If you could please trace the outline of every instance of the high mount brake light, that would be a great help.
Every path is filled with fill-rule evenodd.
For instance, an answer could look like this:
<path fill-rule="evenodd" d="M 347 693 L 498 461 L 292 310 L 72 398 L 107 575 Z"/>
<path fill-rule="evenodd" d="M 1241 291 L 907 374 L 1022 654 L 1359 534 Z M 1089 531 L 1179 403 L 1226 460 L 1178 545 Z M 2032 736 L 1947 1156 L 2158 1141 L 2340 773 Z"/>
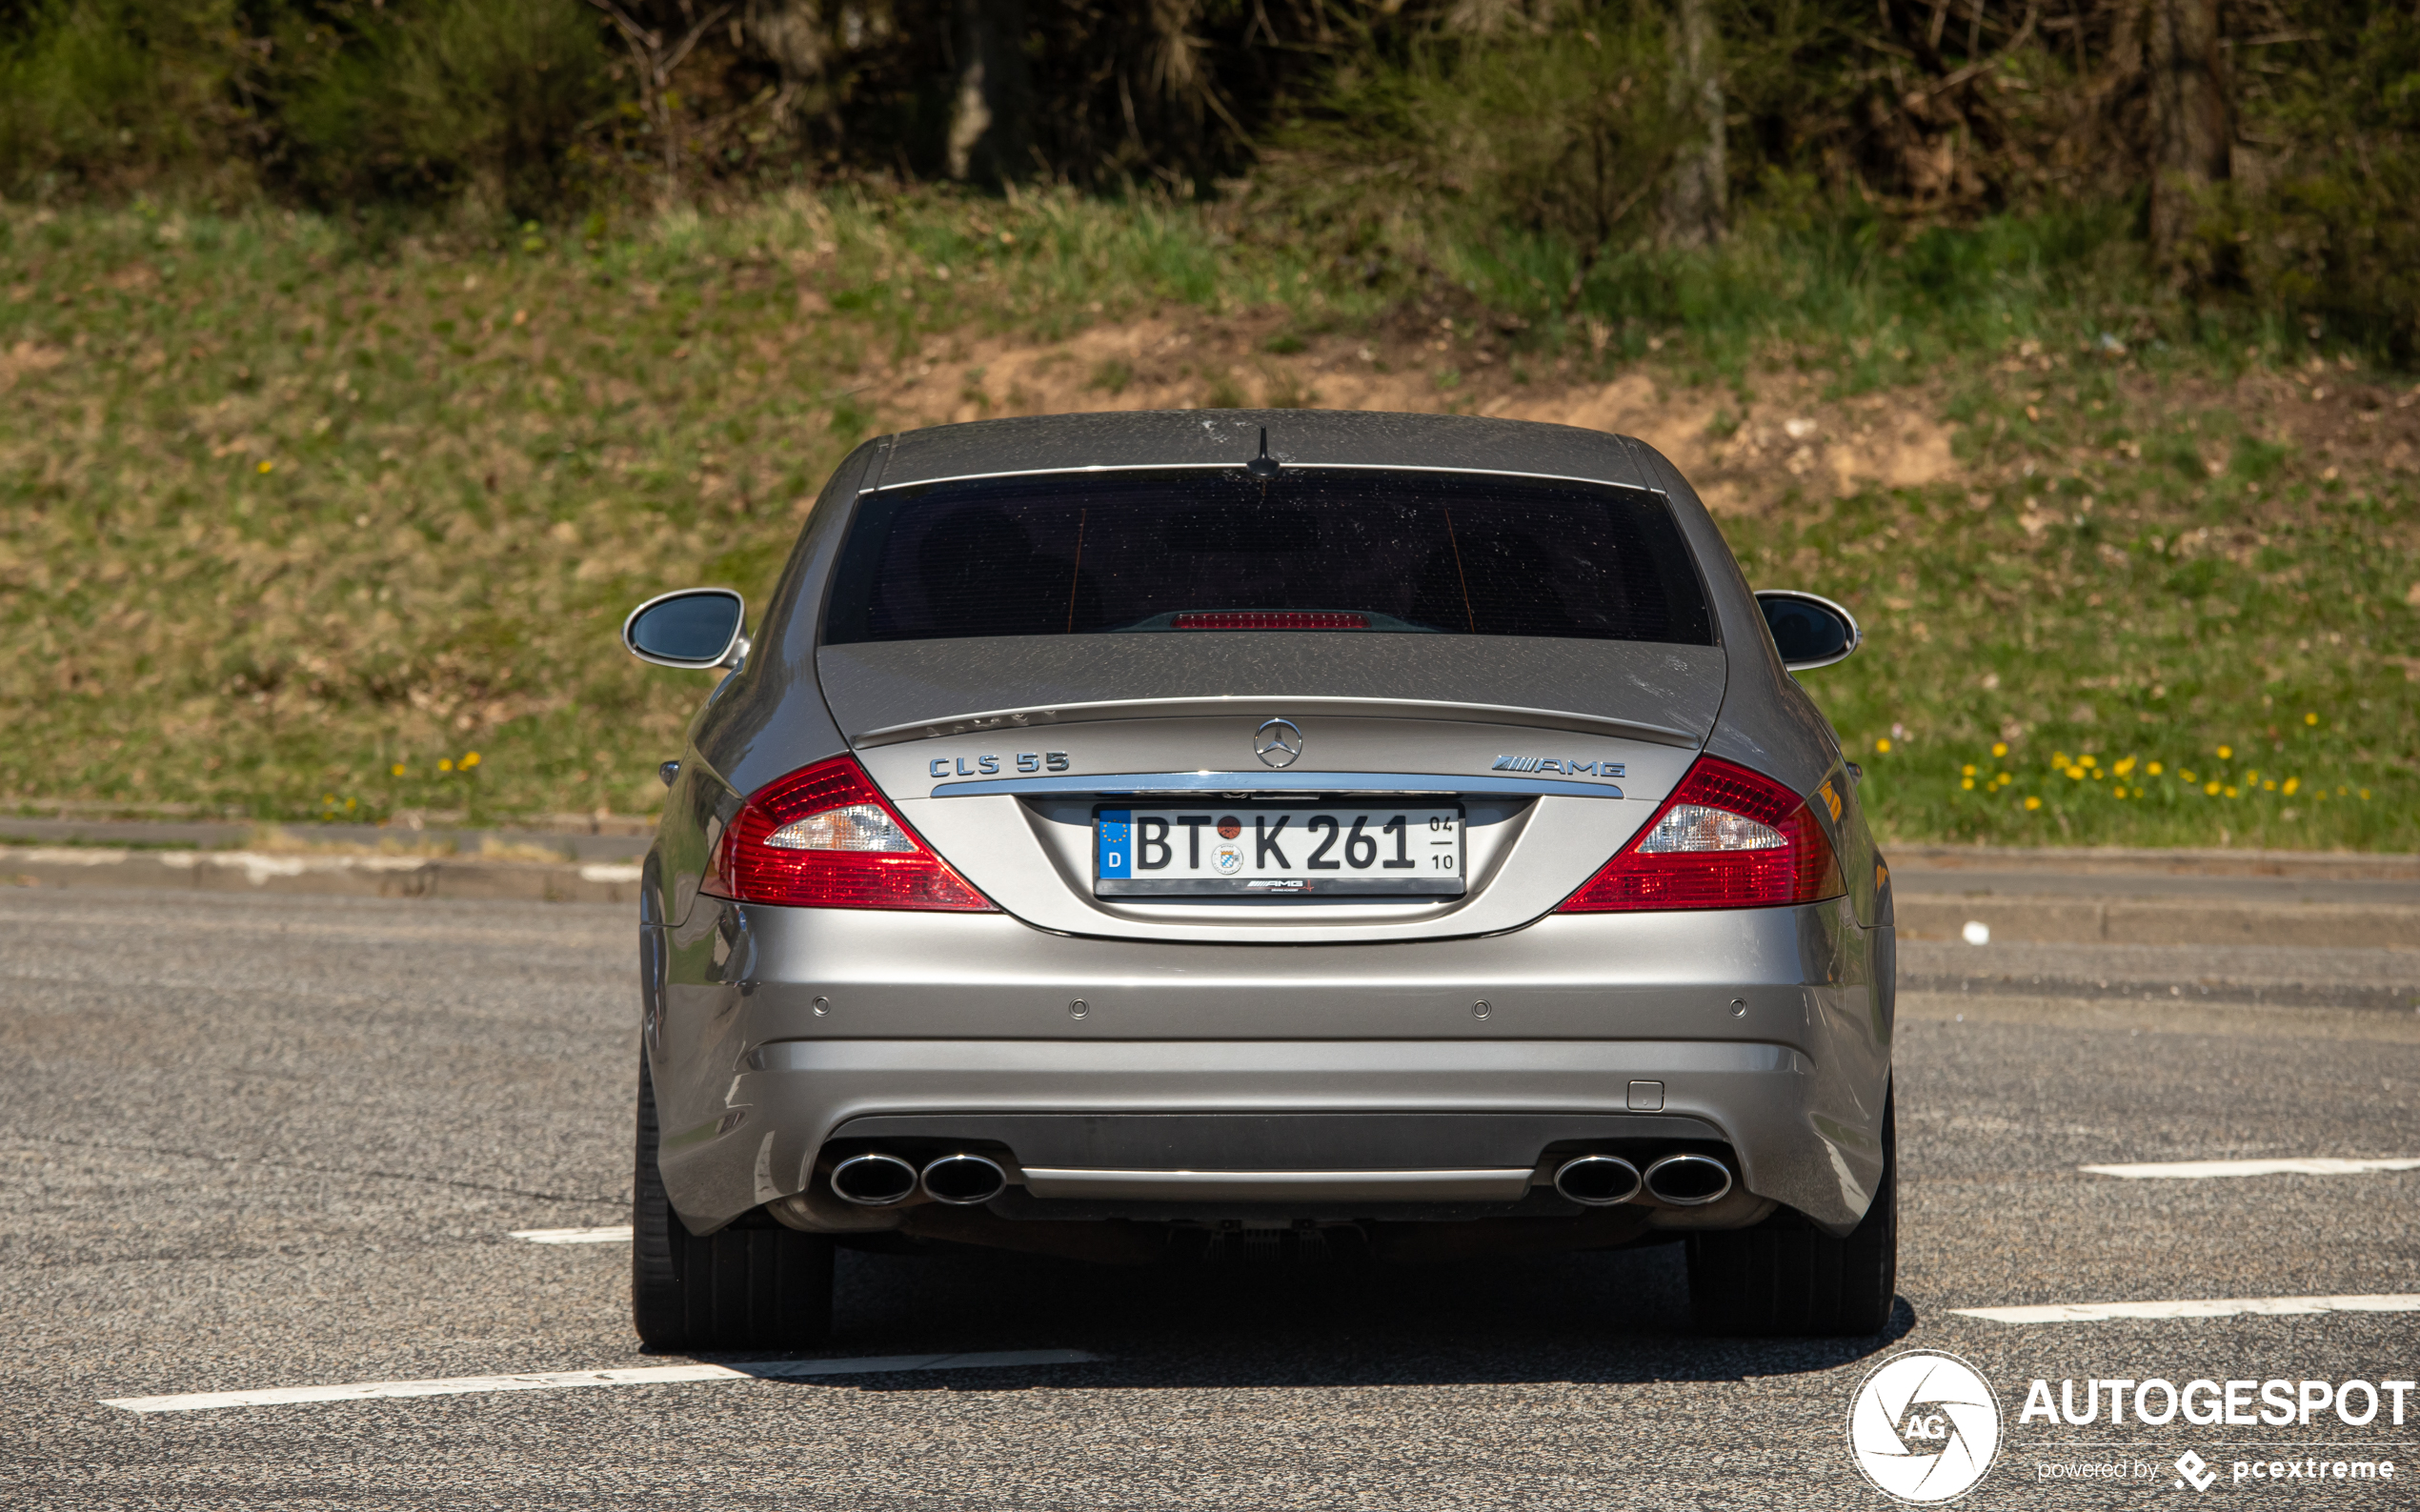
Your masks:
<path fill-rule="evenodd" d="M 1180 613 L 1172 617 L 1172 627 L 1179 630 L 1361 630 L 1369 628 L 1367 614 L 1346 612 L 1222 611 Z"/>
<path fill-rule="evenodd" d="M 992 912 L 997 908 L 925 845 L 877 791 L 854 757 L 842 756 L 803 768 L 765 786 L 750 797 L 722 834 L 706 891 L 744 902 L 834 908 Z"/>
<path fill-rule="evenodd" d="M 1702 756 L 1643 831 L 1559 907 L 1559 913 L 1704 910 L 1793 905 L 1832 897 L 1847 891 L 1833 851 L 1808 806 L 1786 787 L 1751 770 Z"/>

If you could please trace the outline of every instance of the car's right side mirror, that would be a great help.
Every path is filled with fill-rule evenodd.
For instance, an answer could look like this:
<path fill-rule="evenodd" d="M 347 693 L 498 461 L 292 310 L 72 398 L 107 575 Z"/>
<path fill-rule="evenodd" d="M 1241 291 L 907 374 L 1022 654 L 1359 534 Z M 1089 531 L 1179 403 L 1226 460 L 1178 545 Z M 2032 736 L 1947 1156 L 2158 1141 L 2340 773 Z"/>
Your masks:
<path fill-rule="evenodd" d="M 1820 595 L 1795 591 L 1762 591 L 1754 595 L 1785 667 L 1791 673 L 1825 667 L 1845 659 L 1862 642 L 1862 629 L 1845 607 Z"/>
<path fill-rule="evenodd" d="M 734 590 L 718 588 L 678 590 L 648 600 L 628 615 L 621 632 L 624 645 L 636 658 L 652 664 L 692 670 L 736 667 L 747 654 L 750 645 L 741 632 L 744 619 L 744 599 Z"/>

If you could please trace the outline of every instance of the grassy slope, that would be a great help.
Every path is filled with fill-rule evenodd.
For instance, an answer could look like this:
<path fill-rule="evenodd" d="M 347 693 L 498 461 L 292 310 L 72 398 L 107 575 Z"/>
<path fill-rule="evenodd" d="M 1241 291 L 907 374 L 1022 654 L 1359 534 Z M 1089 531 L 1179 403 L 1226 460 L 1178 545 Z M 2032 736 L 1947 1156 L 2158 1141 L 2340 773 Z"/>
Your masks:
<path fill-rule="evenodd" d="M 879 420 L 860 398 L 875 369 L 964 328 L 1049 334 L 1146 307 L 1214 311 L 1283 301 L 1305 328 L 1381 321 L 1379 295 L 1280 249 L 1230 245 L 1195 216 L 1034 196 L 1014 207 L 937 197 L 882 205 L 805 199 L 583 246 L 534 235 L 500 250 L 409 246 L 373 257 L 307 218 L 181 219 L 137 211 L 0 212 L 0 618 L 13 654 L 0 669 L 0 707 L 19 737 L 0 752 L 0 799 L 232 806 L 269 818 L 467 810 L 475 818 L 648 806 L 702 681 L 636 668 L 613 644 L 620 614 L 665 585 L 726 580 L 760 599 L 822 475 Z M 1656 330 L 1689 338 L 1655 360 L 1673 381 L 1754 385 L 1761 364 L 1795 363 L 1836 391 L 1902 389 L 1964 422 L 1963 485 L 1815 498 L 1725 521 L 1755 580 L 1826 591 L 1859 608 L 1873 634 L 1865 653 L 1808 680 L 1869 766 L 1868 799 L 1896 837 L 2420 848 L 2412 655 L 2420 563 L 2410 477 L 2325 471 L 2232 405 L 2230 359 L 2197 349 L 2105 362 L 2072 354 L 2106 314 L 2053 272 L 2010 260 L 1964 272 L 1961 297 L 1905 298 L 1851 265 L 1757 279 L 1780 254 L 1750 246 L 1634 319 L 1608 298 L 1600 365 L 1644 355 Z M 1536 284 L 1482 259 L 1455 272 L 1501 308 Z M 2066 356 L 2005 360 L 2037 336 Z M 1523 341 L 1560 339 L 1547 309 Z"/>

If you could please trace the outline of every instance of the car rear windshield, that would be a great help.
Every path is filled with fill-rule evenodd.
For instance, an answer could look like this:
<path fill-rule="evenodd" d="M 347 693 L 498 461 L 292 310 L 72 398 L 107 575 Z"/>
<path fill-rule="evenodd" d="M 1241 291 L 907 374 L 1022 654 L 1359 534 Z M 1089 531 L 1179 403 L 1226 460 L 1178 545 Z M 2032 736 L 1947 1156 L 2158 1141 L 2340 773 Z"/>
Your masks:
<path fill-rule="evenodd" d="M 840 560 L 823 636 L 826 643 L 1056 635 L 1292 631 L 1522 636 L 1712 644 L 1704 589 L 1667 505 L 1656 494 L 1613 486 L 1466 474 L 1289 468 L 1267 479 L 1235 469 L 1035 475 L 894 487 L 862 499 Z"/>

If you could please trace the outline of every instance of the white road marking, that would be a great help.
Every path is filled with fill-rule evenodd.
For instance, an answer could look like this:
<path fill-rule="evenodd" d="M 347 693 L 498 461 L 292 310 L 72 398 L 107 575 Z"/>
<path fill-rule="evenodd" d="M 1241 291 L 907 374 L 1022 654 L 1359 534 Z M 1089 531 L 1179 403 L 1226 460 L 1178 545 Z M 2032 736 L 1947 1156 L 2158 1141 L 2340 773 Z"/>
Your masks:
<path fill-rule="evenodd" d="M 2375 1159 L 2304 1158 L 2288 1159 L 2080 1165 L 2083 1172 L 2131 1179 L 2188 1179 L 2252 1177 L 2280 1174 L 2344 1175 L 2420 1169 L 2420 1159 Z"/>
<path fill-rule="evenodd" d="M 512 1231 L 509 1237 L 539 1244 L 625 1243 L 632 1241 L 634 1235 L 633 1226 L 625 1224 L 614 1226 Z"/>
<path fill-rule="evenodd" d="M 104 1400 L 102 1403 L 143 1414 L 336 1401 L 535 1390 L 977 1368 L 1000 1368 L 1095 1361 L 1101 1357 L 1081 1350 L 1039 1350 L 757 1361 L 736 1366 L 703 1363 L 624 1369 L 465 1377 L 185 1394 Z"/>
<path fill-rule="evenodd" d="M 2012 1324 L 2091 1321 L 2124 1319 L 2160 1320 L 2240 1316 L 2295 1316 L 2345 1312 L 2385 1313 L 2420 1311 L 2420 1294 L 2168 1300 L 1952 1309 L 1956 1315 Z"/>

